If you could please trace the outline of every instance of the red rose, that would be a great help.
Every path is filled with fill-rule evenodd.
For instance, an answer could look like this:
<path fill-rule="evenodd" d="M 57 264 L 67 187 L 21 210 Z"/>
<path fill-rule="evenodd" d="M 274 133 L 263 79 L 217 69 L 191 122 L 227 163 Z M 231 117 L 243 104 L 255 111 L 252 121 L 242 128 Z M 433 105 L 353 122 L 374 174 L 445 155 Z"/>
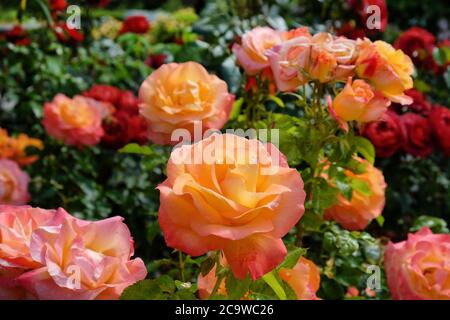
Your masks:
<path fill-rule="evenodd" d="M 57 11 L 61 11 L 65 10 L 68 4 L 67 4 L 66 0 L 49 0 L 50 7 L 52 11 L 57 12 Z"/>
<path fill-rule="evenodd" d="M 145 64 L 154 69 L 158 69 L 160 66 L 164 64 L 167 57 L 165 54 L 157 54 L 155 55 L 148 55 L 150 56 L 146 59 Z"/>
<path fill-rule="evenodd" d="M 444 153 L 448 156 L 450 156 L 450 110 L 444 106 L 439 105 L 435 105 L 429 115 L 429 119 L 432 129 L 434 135 L 439 145 Z"/>
<path fill-rule="evenodd" d="M 28 36 L 26 31 L 19 25 L 16 25 L 10 30 L 4 33 L 4 36 L 6 40 L 19 46 L 25 46 L 30 45 L 31 41 Z"/>
<path fill-rule="evenodd" d="M 434 71 L 436 74 L 439 70 L 439 67 L 434 60 L 432 54 L 433 50 L 435 46 L 435 36 L 426 30 L 422 28 L 418 27 L 413 27 L 401 34 L 401 36 L 395 41 L 394 46 L 395 48 L 400 49 L 406 54 L 410 56 L 416 66 L 426 69 Z"/>
<path fill-rule="evenodd" d="M 119 148 L 131 142 L 136 142 L 142 144 L 147 142 L 147 122 L 139 115 L 131 115 L 124 111 L 118 110 L 113 115 L 111 118 L 103 123 L 104 135 L 102 140 L 105 144 L 115 148 Z"/>
<path fill-rule="evenodd" d="M 348 2 L 350 6 L 358 15 L 363 26 L 369 33 L 375 31 L 379 31 L 384 32 L 387 26 L 388 18 L 387 6 L 385 0 L 349 0 Z M 369 29 L 367 24 L 367 20 L 375 13 L 367 8 L 370 6 L 377 6 L 380 10 L 380 19 L 381 17 L 380 26 L 381 27 L 379 30 L 373 29 Z"/>
<path fill-rule="evenodd" d="M 117 102 L 117 106 L 119 109 L 128 113 L 131 115 L 136 115 L 139 113 L 138 108 L 139 101 L 137 97 L 130 91 L 124 91 L 122 92 L 121 92 Z"/>
<path fill-rule="evenodd" d="M 400 121 L 398 115 L 391 111 L 388 111 L 383 114 L 382 118 L 378 121 L 373 122 L 369 123 L 365 126 L 362 134 L 370 140 L 373 144 L 376 150 L 376 155 L 380 157 L 390 157 L 401 147 L 402 143 L 402 131 Z"/>
<path fill-rule="evenodd" d="M 399 117 L 402 131 L 403 149 L 410 154 L 416 156 L 424 158 L 428 156 L 432 153 L 433 149 L 432 133 L 429 121 L 425 118 L 417 114 L 413 113 L 407 113 Z"/>
<path fill-rule="evenodd" d="M 147 33 L 150 28 L 150 24 L 145 16 L 132 16 L 127 18 L 126 18 L 124 22 L 123 23 L 122 28 L 120 31 L 121 35 L 123 33 L 129 32 L 139 34 L 143 34 Z"/>
<path fill-rule="evenodd" d="M 82 93 L 82 95 L 99 101 L 108 102 L 114 105 L 116 105 L 121 94 L 121 90 L 113 86 L 105 85 L 94 84 L 89 90 Z"/>
<path fill-rule="evenodd" d="M 75 44 L 75 43 L 84 41 L 84 37 L 83 33 L 79 32 L 78 30 L 69 28 L 65 22 L 58 22 L 53 28 L 58 41 L 65 43 L 70 43 Z"/>
<path fill-rule="evenodd" d="M 430 103 L 426 100 L 426 98 L 423 93 L 415 89 L 410 89 L 405 92 L 408 96 L 409 96 L 413 98 L 413 102 L 412 104 L 407 106 L 408 109 L 414 112 L 421 114 L 426 115 L 430 112 L 432 107 Z"/>
<path fill-rule="evenodd" d="M 364 29 L 359 28 L 354 25 L 350 23 L 345 23 L 342 27 L 336 30 L 337 35 L 347 37 L 347 38 L 355 40 L 359 38 L 363 39 L 366 35 Z"/>

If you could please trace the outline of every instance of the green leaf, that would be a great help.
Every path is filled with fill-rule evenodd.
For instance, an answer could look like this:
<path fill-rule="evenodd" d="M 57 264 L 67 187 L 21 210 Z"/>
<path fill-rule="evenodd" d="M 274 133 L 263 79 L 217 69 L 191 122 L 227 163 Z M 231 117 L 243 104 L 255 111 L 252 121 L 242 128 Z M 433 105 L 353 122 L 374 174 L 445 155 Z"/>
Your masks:
<path fill-rule="evenodd" d="M 209 257 L 203 261 L 200 268 L 202 276 L 206 276 L 213 268 L 215 266 L 216 260 L 216 259 L 212 257 Z"/>
<path fill-rule="evenodd" d="M 120 149 L 119 150 L 120 153 L 140 154 L 143 155 L 152 155 L 155 153 L 154 152 L 151 147 L 147 146 L 142 146 L 136 143 L 131 143 L 126 145 Z"/>
<path fill-rule="evenodd" d="M 262 277 L 265 282 L 271 287 L 276 294 L 279 299 L 282 300 L 287 300 L 287 297 L 285 292 L 282 286 L 278 280 L 274 273 L 274 271 L 271 271 Z"/>
<path fill-rule="evenodd" d="M 245 100 L 241 97 L 233 103 L 232 109 L 230 115 L 230 120 L 238 119 L 237 118 L 241 112 L 241 108 L 244 101 Z"/>
<path fill-rule="evenodd" d="M 435 233 L 449 233 L 449 230 L 447 226 L 447 222 L 444 220 L 437 217 L 436 217 L 424 215 L 420 216 L 415 220 L 413 225 L 410 229 L 410 231 L 415 232 L 419 230 L 424 227 L 428 227 L 429 228 Z"/>
<path fill-rule="evenodd" d="M 156 279 L 148 280 L 144 280 L 140 281 L 129 287 L 125 289 L 120 298 L 122 300 L 165 300 L 168 298 L 168 294 L 172 294 L 175 289 L 175 283 L 168 275 L 164 275 Z"/>
<path fill-rule="evenodd" d="M 381 215 L 377 217 L 376 220 L 379 226 L 382 227 L 385 221 L 385 218 Z"/>
<path fill-rule="evenodd" d="M 232 272 L 229 272 L 227 277 L 226 278 L 225 283 L 226 289 L 229 299 L 232 299 L 237 300 L 242 298 L 249 290 L 249 288 L 251 281 L 248 274 L 244 280 L 240 280 L 235 278 Z"/>
<path fill-rule="evenodd" d="M 278 97 L 274 96 L 275 95 L 270 95 L 268 98 L 268 100 L 272 101 L 280 107 L 283 108 L 285 107 L 284 101 Z"/>
<path fill-rule="evenodd" d="M 354 137 L 356 148 L 358 153 L 359 153 L 368 161 L 373 165 L 375 160 L 375 149 L 371 142 L 367 139 L 359 136 L 355 137 Z"/>
<path fill-rule="evenodd" d="M 302 256 L 306 253 L 306 249 L 302 248 L 295 247 L 295 248 L 289 251 L 284 260 L 277 268 L 277 270 L 281 269 L 282 268 L 292 269 L 296 264 L 300 258 Z"/>
<path fill-rule="evenodd" d="M 370 196 L 372 192 L 367 182 L 361 179 L 356 178 L 352 178 L 351 181 L 351 186 L 353 190 L 357 191 L 362 194 L 366 196 Z"/>

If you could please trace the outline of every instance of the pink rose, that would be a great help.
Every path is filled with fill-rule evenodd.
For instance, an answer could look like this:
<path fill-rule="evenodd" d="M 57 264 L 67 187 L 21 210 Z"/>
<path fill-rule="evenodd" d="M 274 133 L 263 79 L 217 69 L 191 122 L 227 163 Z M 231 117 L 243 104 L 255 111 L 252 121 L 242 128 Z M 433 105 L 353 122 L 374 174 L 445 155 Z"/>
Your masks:
<path fill-rule="evenodd" d="M 30 253 L 32 258 L 43 266 L 23 274 L 17 279 L 18 283 L 38 299 L 118 299 L 125 288 L 136 282 L 145 278 L 147 273 L 146 268 L 142 260 L 138 258 L 129 260 L 134 253 L 133 242 L 129 230 L 120 217 L 116 217 L 94 222 L 80 220 L 67 215 L 60 226 L 40 228 L 34 231 L 30 244 Z"/>
<path fill-rule="evenodd" d="M 268 27 L 257 27 L 243 34 L 241 44 L 234 43 L 232 50 L 237 58 L 239 65 L 241 65 L 249 75 L 255 75 L 263 69 L 269 66 L 269 60 L 266 54 L 268 50 L 281 43 L 283 34 Z"/>
<path fill-rule="evenodd" d="M 22 205 L 27 203 L 30 199 L 30 196 L 28 192 L 28 186 L 30 178 L 29 178 L 28 174 L 21 169 L 16 162 L 6 159 L 0 159 L 0 204 Z"/>
<path fill-rule="evenodd" d="M 426 226 L 414 234 L 409 234 L 407 240 L 396 243 L 389 243 L 385 251 L 384 262 L 386 271 L 388 286 L 394 300 L 450 300 L 450 235 L 446 234 L 434 234 Z"/>
<path fill-rule="evenodd" d="M 111 106 L 83 96 L 75 96 L 72 100 L 63 94 L 59 94 L 54 97 L 53 102 L 45 103 L 44 110 L 44 117 L 43 124 L 48 134 L 57 139 L 61 140 L 70 145 L 80 146 L 87 145 L 91 146 L 97 144 L 100 140 L 103 134 L 102 123 L 102 119 L 109 114 Z"/>

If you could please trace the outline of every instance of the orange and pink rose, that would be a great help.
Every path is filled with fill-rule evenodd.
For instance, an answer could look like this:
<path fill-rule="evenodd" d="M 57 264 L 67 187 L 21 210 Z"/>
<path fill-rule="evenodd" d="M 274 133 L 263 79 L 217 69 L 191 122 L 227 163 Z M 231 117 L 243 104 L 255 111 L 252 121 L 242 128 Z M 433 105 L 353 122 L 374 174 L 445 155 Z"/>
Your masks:
<path fill-rule="evenodd" d="M 0 159 L 0 204 L 21 205 L 26 204 L 30 200 L 30 196 L 28 192 L 28 186 L 30 179 L 27 173 L 20 168 L 17 163 L 11 160 L 7 159 Z"/>
<path fill-rule="evenodd" d="M 167 245 L 193 256 L 198 256 L 213 250 L 221 250 L 236 277 L 243 279 L 249 273 L 252 279 L 257 279 L 277 266 L 286 256 L 286 248 L 281 238 L 293 227 L 303 214 L 305 195 L 302 178 L 296 169 L 289 168 L 283 155 L 272 145 L 265 145 L 255 139 L 250 140 L 231 134 L 219 135 L 215 134 L 193 145 L 186 145 L 176 149 L 172 153 L 167 166 L 167 179 L 158 186 L 160 197 L 159 220 Z M 210 156 L 209 160 L 195 161 L 195 156 L 202 154 Z"/>
<path fill-rule="evenodd" d="M 321 300 L 315 295 L 320 286 L 320 272 L 318 268 L 311 260 L 301 257 L 296 264 L 292 269 L 285 268 L 281 268 L 278 272 L 281 279 L 289 284 L 296 294 L 298 300 Z"/>
<path fill-rule="evenodd" d="M 387 278 L 388 286 L 394 300 L 450 300 L 450 235 L 446 234 L 434 234 L 426 226 L 414 234 L 409 234 L 407 240 L 396 243 L 389 243 L 385 251 L 384 261 Z"/>

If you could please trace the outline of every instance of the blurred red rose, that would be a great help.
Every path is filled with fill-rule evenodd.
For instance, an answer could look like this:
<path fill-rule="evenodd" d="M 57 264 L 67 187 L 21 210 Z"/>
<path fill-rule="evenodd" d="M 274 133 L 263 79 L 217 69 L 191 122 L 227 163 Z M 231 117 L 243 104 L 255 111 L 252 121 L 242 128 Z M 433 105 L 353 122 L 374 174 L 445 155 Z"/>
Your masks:
<path fill-rule="evenodd" d="M 63 43 L 71 43 L 73 44 L 84 41 L 84 34 L 79 31 L 75 29 L 69 28 L 65 22 L 61 21 L 54 25 L 53 29 L 58 40 L 59 41 Z"/>
<path fill-rule="evenodd" d="M 450 156 L 450 111 L 447 107 L 439 105 L 435 105 L 429 115 L 429 119 L 432 129 L 434 135 L 439 145 L 444 153 L 448 156 Z"/>
<path fill-rule="evenodd" d="M 406 55 L 410 56 L 416 66 L 425 67 L 434 67 L 434 61 L 432 55 L 433 49 L 435 45 L 435 38 L 433 34 L 422 28 L 418 27 L 412 27 L 401 34 L 399 38 L 394 42 L 394 47 L 397 49 L 401 49 Z"/>
<path fill-rule="evenodd" d="M 104 102 L 108 102 L 114 105 L 116 105 L 121 94 L 121 90 L 117 88 L 112 86 L 106 85 L 94 84 L 89 90 L 82 93 L 82 95 L 90 98 Z"/>
<path fill-rule="evenodd" d="M 379 157 L 389 157 L 393 155 L 397 150 L 399 150 L 402 144 L 402 131 L 400 121 L 398 115 L 392 111 L 388 111 L 383 114 L 382 118 L 378 121 L 368 123 L 365 127 L 362 134 L 370 140 L 373 144 L 376 150 L 376 155 Z"/>
<path fill-rule="evenodd" d="M 350 6 L 358 15 L 364 28 L 370 33 L 376 31 L 380 32 L 384 32 L 387 26 L 388 18 L 387 6 L 385 0 L 347 0 Z M 368 9 L 369 6 L 377 6 L 380 10 L 381 21 L 380 22 L 380 29 L 370 29 L 368 26 L 367 21 L 374 13 L 374 11 Z"/>
<path fill-rule="evenodd" d="M 8 31 L 3 34 L 4 37 L 7 41 L 19 46 L 25 46 L 30 45 L 31 41 L 28 36 L 26 31 L 19 25 L 15 25 L 12 29 Z"/>
<path fill-rule="evenodd" d="M 432 108 L 431 104 L 428 102 L 424 94 L 421 92 L 415 89 L 410 89 L 406 91 L 405 90 L 406 96 L 407 95 L 413 98 L 413 103 L 407 106 L 408 109 L 414 112 L 425 115 L 429 114 Z"/>
<path fill-rule="evenodd" d="M 68 5 L 66 1 L 67 0 L 49 0 L 49 4 L 52 11 L 61 11 L 65 10 Z"/>
<path fill-rule="evenodd" d="M 102 140 L 106 145 L 116 148 L 119 148 L 131 142 L 136 142 L 140 144 L 147 142 L 147 122 L 139 115 L 133 115 L 121 110 L 117 110 L 109 120 L 105 121 L 103 125 L 104 133 Z"/>
<path fill-rule="evenodd" d="M 121 110 L 131 115 L 137 115 L 139 112 L 138 107 L 139 101 L 137 97 L 130 91 L 124 91 L 120 93 L 117 103 L 117 107 Z"/>
<path fill-rule="evenodd" d="M 359 38 L 363 39 L 366 35 L 364 29 L 359 28 L 355 25 L 350 23 L 345 23 L 342 27 L 336 30 L 337 35 L 347 37 L 347 38 L 355 40 Z"/>
<path fill-rule="evenodd" d="M 129 32 L 139 34 L 143 34 L 147 33 L 150 28 L 150 24 L 145 16 L 133 16 L 126 18 L 123 23 L 121 31 L 120 29 L 120 34 Z"/>
<path fill-rule="evenodd" d="M 160 66 L 164 64 L 167 57 L 165 54 L 155 54 L 153 55 L 149 55 L 145 62 L 148 66 L 154 69 L 156 69 L 160 67 Z"/>
<path fill-rule="evenodd" d="M 407 113 L 399 117 L 402 131 L 403 149 L 410 154 L 416 156 L 424 158 L 429 156 L 433 150 L 433 144 L 431 127 L 429 121 L 425 118 L 420 115 L 413 113 Z"/>

